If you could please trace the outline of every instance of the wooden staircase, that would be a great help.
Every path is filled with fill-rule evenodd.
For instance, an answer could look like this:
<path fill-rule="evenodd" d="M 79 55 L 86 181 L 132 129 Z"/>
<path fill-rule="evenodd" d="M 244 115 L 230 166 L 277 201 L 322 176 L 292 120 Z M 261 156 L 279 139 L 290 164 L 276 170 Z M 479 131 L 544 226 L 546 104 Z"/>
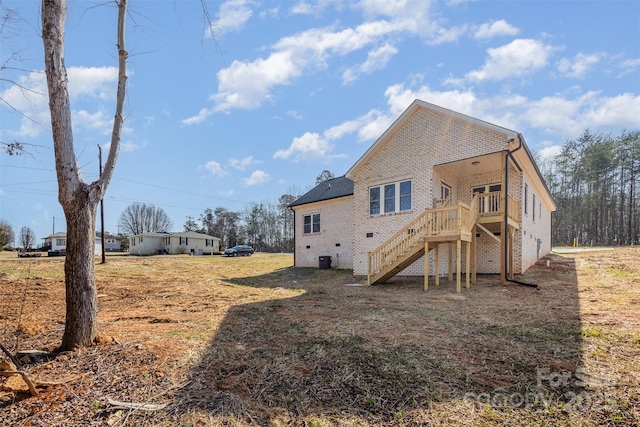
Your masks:
<path fill-rule="evenodd" d="M 441 203 L 439 207 L 427 209 L 376 249 L 368 254 L 368 284 L 372 285 L 385 282 L 406 268 L 425 255 L 426 250 L 432 250 L 441 242 L 461 241 L 470 242 L 472 238 L 472 230 L 477 220 L 477 194 L 469 205 L 460 203 L 454 206 L 448 206 L 448 203 Z"/>

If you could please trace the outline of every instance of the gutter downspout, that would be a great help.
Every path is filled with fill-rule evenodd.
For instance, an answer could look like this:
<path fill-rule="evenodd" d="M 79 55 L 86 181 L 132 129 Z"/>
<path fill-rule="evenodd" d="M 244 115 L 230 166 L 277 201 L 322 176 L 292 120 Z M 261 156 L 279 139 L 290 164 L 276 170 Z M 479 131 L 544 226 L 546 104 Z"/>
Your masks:
<path fill-rule="evenodd" d="M 294 212 L 293 221 L 294 234 L 293 239 L 293 246 L 294 264 L 293 266 L 295 267 L 296 265 L 296 231 L 296 214 L 295 209 L 292 208 L 292 207 L 288 207 Z"/>
<path fill-rule="evenodd" d="M 505 200 L 504 213 L 505 231 L 508 226 L 508 192 L 509 172 L 508 174 L 509 165 L 508 161 L 510 156 L 518 169 L 522 171 L 516 160 L 512 155 L 523 147 L 522 138 L 521 134 L 517 132 L 518 143 L 519 143 L 518 147 L 513 150 L 507 149 L 507 153 L 505 161 Z M 507 232 L 504 239 L 505 250 L 504 251 L 505 255 L 504 264 L 505 271 L 504 272 L 506 281 L 526 286 L 534 287 L 539 290 L 538 285 L 511 279 L 508 276 L 508 259 L 509 255 L 508 250 L 508 245 L 509 233 Z"/>

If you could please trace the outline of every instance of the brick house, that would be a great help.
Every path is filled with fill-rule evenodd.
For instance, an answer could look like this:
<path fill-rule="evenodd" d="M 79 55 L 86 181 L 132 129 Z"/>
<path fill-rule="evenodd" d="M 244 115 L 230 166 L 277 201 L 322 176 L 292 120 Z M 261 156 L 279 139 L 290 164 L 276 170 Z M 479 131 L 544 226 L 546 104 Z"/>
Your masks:
<path fill-rule="evenodd" d="M 452 279 L 455 272 L 458 292 L 463 270 L 467 288 L 477 273 L 500 274 L 502 282 L 516 274 L 521 274 L 551 250 L 551 214 L 556 208 L 549 191 L 522 136 L 517 132 L 416 99 L 342 177 L 323 182 L 290 205 L 295 212 L 295 266 L 317 266 L 319 256 L 333 256 L 332 267 L 353 269 L 354 275 L 366 276 L 369 284 L 381 283 L 396 275 L 423 276 L 426 291 L 429 276 L 434 274 L 436 285 L 442 273 Z"/>

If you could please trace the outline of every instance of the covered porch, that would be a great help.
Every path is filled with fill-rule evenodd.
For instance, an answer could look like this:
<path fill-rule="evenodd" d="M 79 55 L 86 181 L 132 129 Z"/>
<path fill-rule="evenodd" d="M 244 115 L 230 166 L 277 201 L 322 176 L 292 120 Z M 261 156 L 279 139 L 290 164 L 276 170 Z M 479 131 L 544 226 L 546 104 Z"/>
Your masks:
<path fill-rule="evenodd" d="M 446 244 L 448 255 L 448 276 L 451 281 L 455 272 L 457 293 L 461 290 L 462 259 L 464 250 L 466 287 L 476 282 L 477 264 L 477 235 L 485 233 L 498 243 L 500 248 L 500 275 L 502 284 L 514 275 L 514 250 L 515 232 L 520 226 L 520 201 L 521 173 L 515 165 L 509 165 L 506 151 L 434 166 L 432 194 L 441 196 L 433 199 L 433 204 L 397 233 L 373 251 L 368 253 L 368 284 L 384 282 L 424 256 L 424 290 L 429 288 L 429 251 L 435 251 L 435 285 L 439 284 L 442 246 Z"/>

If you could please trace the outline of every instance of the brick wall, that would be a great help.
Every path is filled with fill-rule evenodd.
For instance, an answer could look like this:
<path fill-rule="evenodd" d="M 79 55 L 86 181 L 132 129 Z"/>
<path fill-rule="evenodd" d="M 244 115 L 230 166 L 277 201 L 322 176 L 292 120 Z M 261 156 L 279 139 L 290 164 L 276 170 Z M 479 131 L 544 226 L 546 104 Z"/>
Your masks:
<path fill-rule="evenodd" d="M 384 140 L 380 140 L 377 147 L 352 173 L 354 184 L 354 255 L 353 266 L 355 275 L 366 275 L 367 263 L 367 252 L 374 249 L 425 209 L 432 206 L 433 198 L 440 196 L 440 182 L 451 178 L 443 173 L 435 175 L 434 166 L 507 149 L 507 138 L 505 134 L 421 106 L 408 114 Z M 412 211 L 397 214 L 369 216 L 369 187 L 408 179 L 412 180 Z M 466 201 L 471 190 L 460 189 L 460 182 L 446 182 L 451 185 L 454 197 Z M 422 275 L 424 271 L 423 260 L 419 260 L 400 274 L 407 275 Z M 441 251 L 441 272 L 446 275 L 446 244 Z M 484 266 L 490 266 L 495 260 L 483 259 Z M 493 252 L 493 243 L 487 241 L 487 250 Z M 500 253 L 498 245 L 496 258 L 498 267 Z M 483 252 L 483 247 L 479 245 L 478 252 Z M 433 260 L 430 269 L 434 271 Z M 486 240 L 493 240 L 488 235 Z"/>
<path fill-rule="evenodd" d="M 540 191 L 525 174 L 521 188 L 524 195 L 524 185 L 526 184 L 528 188 L 528 212 L 524 214 L 524 202 L 522 202 L 522 218 L 521 222 L 522 226 L 520 235 L 521 239 L 520 245 L 522 265 L 524 271 L 534 264 L 541 257 L 549 253 L 551 249 L 550 233 L 551 227 L 551 212 L 540 196 Z M 535 207 L 532 202 L 535 195 Z M 538 240 L 540 240 L 540 247 L 538 247 Z M 534 208 L 535 210 L 535 220 L 534 217 Z"/>
<path fill-rule="evenodd" d="M 349 269 L 353 268 L 353 224 L 353 195 L 339 198 L 295 207 L 295 234 L 296 238 L 295 253 L 295 267 L 319 267 L 319 256 L 332 256 L 332 268 Z M 304 234 L 304 223 L 303 219 L 305 215 L 311 215 L 320 213 L 320 233 Z"/>

